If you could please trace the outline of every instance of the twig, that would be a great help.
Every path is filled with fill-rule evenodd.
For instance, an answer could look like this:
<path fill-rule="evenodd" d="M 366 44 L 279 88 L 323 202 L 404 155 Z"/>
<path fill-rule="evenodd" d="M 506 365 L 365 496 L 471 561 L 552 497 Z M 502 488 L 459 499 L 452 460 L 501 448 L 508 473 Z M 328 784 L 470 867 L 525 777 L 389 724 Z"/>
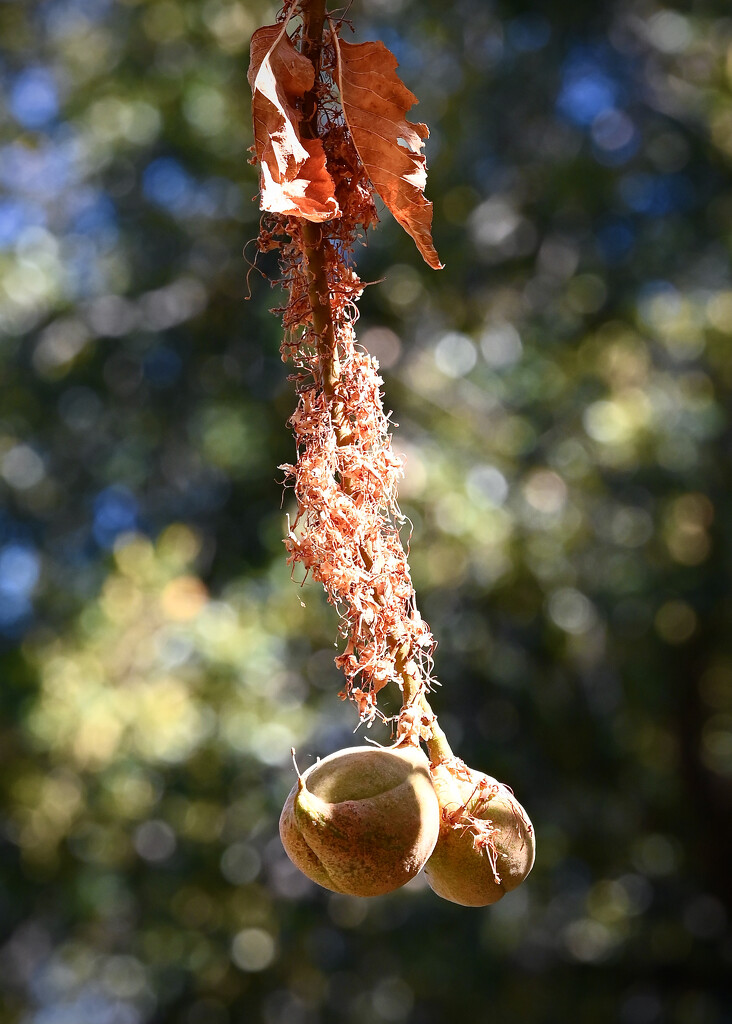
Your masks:
<path fill-rule="evenodd" d="M 350 442 L 350 431 L 343 421 L 342 408 L 336 394 L 341 372 L 327 269 L 332 246 L 322 225 L 303 220 L 301 224 L 301 235 L 307 267 L 308 294 L 313 332 L 316 341 L 320 382 L 329 407 L 338 445 L 344 445 Z M 402 684 L 403 702 L 402 713 L 413 707 L 428 722 L 429 737 L 426 741 L 432 762 L 437 762 L 453 756 L 449 744 L 432 711 L 424 691 L 424 682 L 413 672 L 408 643 L 393 633 L 387 638 L 394 656 L 394 665 Z M 312 63 L 315 69 L 315 84 L 303 99 L 301 131 L 304 138 L 318 139 L 319 83 L 327 0 L 302 0 L 301 9 L 303 20 L 301 51 Z M 374 561 L 362 544 L 358 550 L 368 572 Z M 348 494 L 352 493 L 352 482 L 345 478 L 340 481 L 341 488 Z M 378 603 L 383 606 L 384 599 L 375 594 Z"/>

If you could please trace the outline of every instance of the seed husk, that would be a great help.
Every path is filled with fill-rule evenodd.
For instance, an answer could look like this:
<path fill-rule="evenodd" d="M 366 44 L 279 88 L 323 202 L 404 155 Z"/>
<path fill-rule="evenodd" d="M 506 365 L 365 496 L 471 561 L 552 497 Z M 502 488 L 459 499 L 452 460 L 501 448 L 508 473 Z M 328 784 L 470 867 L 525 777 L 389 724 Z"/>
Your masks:
<path fill-rule="evenodd" d="M 524 809 L 508 787 L 489 776 L 471 769 L 454 757 L 441 762 L 432 768 L 432 779 L 440 805 L 440 832 L 437 844 L 425 868 L 425 875 L 430 886 L 440 897 L 465 906 L 484 906 L 496 902 L 526 879 L 534 863 L 535 848 L 533 827 Z"/>
<path fill-rule="evenodd" d="M 434 849 L 439 830 L 440 817 L 437 797 L 431 781 L 427 756 L 414 744 L 393 748 L 363 747 L 345 748 L 319 761 L 300 776 L 287 799 L 280 820 L 280 835 L 285 849 L 292 862 L 316 883 L 335 892 L 364 897 L 380 895 L 398 888 L 419 872 Z"/>

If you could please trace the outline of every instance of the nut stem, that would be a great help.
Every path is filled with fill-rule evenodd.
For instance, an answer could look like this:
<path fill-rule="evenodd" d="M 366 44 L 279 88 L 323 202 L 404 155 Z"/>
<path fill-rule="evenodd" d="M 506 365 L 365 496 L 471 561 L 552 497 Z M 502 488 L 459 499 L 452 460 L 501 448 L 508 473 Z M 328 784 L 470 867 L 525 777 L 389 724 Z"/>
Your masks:
<path fill-rule="evenodd" d="M 329 242 L 324 225 L 301 220 L 301 236 L 307 265 L 308 289 L 312 327 L 315 336 L 320 374 L 320 383 L 329 406 L 338 445 L 349 444 L 350 432 L 342 421 L 342 410 L 336 392 L 341 372 L 327 271 Z M 318 91 L 326 14 L 326 0 L 301 0 L 300 5 L 303 21 L 301 51 L 313 64 L 315 71 L 315 84 L 303 99 L 301 130 L 304 138 L 318 138 L 319 91 Z M 415 703 L 419 704 L 423 717 L 430 723 L 431 735 L 426 742 L 433 764 L 453 756 L 449 743 L 432 710 L 425 694 L 423 681 L 407 669 L 409 652 L 400 649 L 400 638 L 390 635 L 390 647 L 395 656 L 395 666 L 402 685 L 402 711 Z M 367 569 L 371 569 L 372 559 L 362 545 L 361 556 Z M 352 493 L 352 482 L 346 477 L 339 482 L 345 493 Z"/>

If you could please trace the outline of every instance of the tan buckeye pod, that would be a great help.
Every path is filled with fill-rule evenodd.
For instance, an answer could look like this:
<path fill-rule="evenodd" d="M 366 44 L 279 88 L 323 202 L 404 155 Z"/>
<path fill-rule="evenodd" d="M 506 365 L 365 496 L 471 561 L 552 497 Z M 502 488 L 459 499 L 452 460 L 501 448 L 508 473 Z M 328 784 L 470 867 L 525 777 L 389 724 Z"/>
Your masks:
<path fill-rule="evenodd" d="M 340 893 L 364 897 L 376 896 L 400 887 L 419 872 L 432 852 L 438 837 L 440 816 L 437 797 L 431 781 L 427 757 L 419 747 L 408 745 L 395 748 L 357 747 L 343 749 L 319 761 L 301 775 L 287 798 L 280 820 L 280 834 L 284 848 L 292 862 L 311 879 L 326 888 Z"/>
<path fill-rule="evenodd" d="M 441 897 L 464 906 L 483 906 L 496 902 L 524 880 L 533 866 L 535 848 L 533 828 L 526 812 L 507 787 L 488 776 L 469 768 L 457 759 L 449 759 L 432 768 L 432 778 L 441 809 L 440 835 L 434 851 L 425 868 L 425 875 L 431 888 Z"/>

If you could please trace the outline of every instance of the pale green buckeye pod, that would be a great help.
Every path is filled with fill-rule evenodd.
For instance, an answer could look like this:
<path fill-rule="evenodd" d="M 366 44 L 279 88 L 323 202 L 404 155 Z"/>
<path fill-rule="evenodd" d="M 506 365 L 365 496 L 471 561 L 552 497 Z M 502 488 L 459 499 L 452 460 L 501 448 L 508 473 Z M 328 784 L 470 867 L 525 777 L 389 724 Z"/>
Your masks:
<path fill-rule="evenodd" d="M 477 907 L 495 903 L 525 880 L 533 865 L 535 849 L 533 828 L 526 812 L 506 786 L 453 758 L 439 763 L 432 770 L 432 780 L 439 799 L 441 815 L 440 834 L 436 847 L 425 868 L 425 875 L 430 886 L 441 897 L 464 906 Z"/>
<path fill-rule="evenodd" d="M 418 746 L 405 745 L 398 748 L 356 747 L 343 749 L 319 761 L 301 775 L 287 798 L 280 820 L 280 834 L 284 848 L 292 862 L 307 876 L 325 888 L 344 894 L 367 897 L 383 894 L 402 886 L 420 871 L 434 849 L 439 831 L 440 815 L 437 797 L 431 781 L 428 758 Z"/>

